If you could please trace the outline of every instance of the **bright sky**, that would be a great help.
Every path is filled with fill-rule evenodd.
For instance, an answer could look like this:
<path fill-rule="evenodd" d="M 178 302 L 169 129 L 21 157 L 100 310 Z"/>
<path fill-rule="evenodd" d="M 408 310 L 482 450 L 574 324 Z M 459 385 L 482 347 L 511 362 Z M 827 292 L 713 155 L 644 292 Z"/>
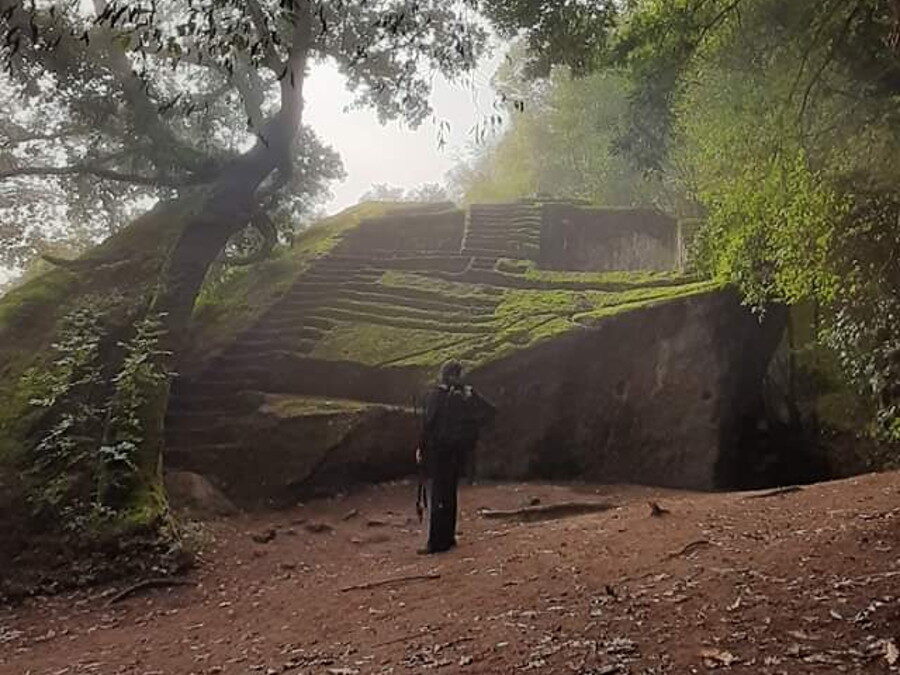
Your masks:
<path fill-rule="evenodd" d="M 305 120 L 325 142 L 331 145 L 341 156 L 347 176 L 345 182 L 331 186 L 335 197 L 327 204 L 327 211 L 333 212 L 354 204 L 376 183 L 384 183 L 396 187 L 413 188 L 425 183 L 444 183 L 445 174 L 470 150 L 473 140 L 472 129 L 491 115 L 496 98 L 489 81 L 503 56 L 498 49 L 497 54 L 485 60 L 467 82 L 450 83 L 441 77 L 436 78 L 432 98 L 435 119 L 424 122 L 416 131 L 397 121 L 381 126 L 374 111 L 367 109 L 344 111 L 354 98 L 345 88 L 342 77 L 331 64 L 318 65 L 312 71 L 305 85 L 306 101 Z M 438 124 L 442 119 L 449 123 L 446 146 L 438 148 Z"/>

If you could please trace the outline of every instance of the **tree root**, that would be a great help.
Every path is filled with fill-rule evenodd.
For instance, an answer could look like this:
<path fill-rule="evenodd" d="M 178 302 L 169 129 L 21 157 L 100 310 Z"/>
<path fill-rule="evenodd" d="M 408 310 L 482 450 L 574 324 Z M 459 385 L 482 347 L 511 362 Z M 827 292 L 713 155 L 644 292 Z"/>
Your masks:
<path fill-rule="evenodd" d="M 765 498 L 787 494 L 802 491 L 802 487 L 795 485 L 787 486 L 777 488 L 763 492 L 754 493 L 746 496 L 745 499 L 754 499 Z"/>
<path fill-rule="evenodd" d="M 396 577 L 362 584 L 348 586 L 341 588 L 341 592 L 346 592 L 354 590 L 366 590 L 392 584 L 416 581 L 433 580 L 439 579 L 441 575 L 437 573 L 429 573 L 427 574 L 419 574 L 400 577 Z"/>
<path fill-rule="evenodd" d="M 124 589 L 113 596 L 107 602 L 107 607 L 126 599 L 134 594 L 146 589 L 163 587 L 196 585 L 194 581 L 189 580 L 183 577 L 162 577 L 143 580 Z"/>
<path fill-rule="evenodd" d="M 672 559 L 692 554 L 701 548 L 713 545 L 710 541 L 703 539 L 705 540 L 696 540 L 689 543 L 680 550 L 670 554 L 665 559 Z"/>
<path fill-rule="evenodd" d="M 614 508 L 613 504 L 598 502 L 565 502 L 566 503 L 530 506 L 512 510 L 497 510 L 483 509 L 478 512 L 483 518 L 492 519 L 518 520 L 524 522 L 534 522 L 572 517 L 586 514 L 603 512 Z"/>

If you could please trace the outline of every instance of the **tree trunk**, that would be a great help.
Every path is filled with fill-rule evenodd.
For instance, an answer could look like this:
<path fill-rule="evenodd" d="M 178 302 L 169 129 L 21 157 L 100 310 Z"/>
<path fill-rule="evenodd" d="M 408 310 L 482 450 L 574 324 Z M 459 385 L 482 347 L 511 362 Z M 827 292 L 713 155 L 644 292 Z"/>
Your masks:
<path fill-rule="evenodd" d="M 303 103 L 302 92 L 311 37 L 311 5 L 309 0 L 293 0 L 295 22 L 290 53 L 281 76 L 281 109 L 260 131 L 258 141 L 253 148 L 234 160 L 202 197 L 191 195 L 183 197 L 187 220 L 163 270 L 160 286 L 151 311 L 162 313 L 167 336 L 168 360 L 176 362 L 184 346 L 195 301 L 208 271 L 230 238 L 250 222 L 257 205 L 259 188 L 275 170 L 290 171 L 292 146 L 302 119 Z M 149 486 L 161 494 L 163 435 L 163 422 L 168 404 L 169 386 L 166 382 L 148 396 L 153 403 L 153 419 L 144 420 L 145 426 L 159 433 L 148 434 L 148 442 L 141 452 L 141 474 L 155 476 L 157 484 Z"/>
<path fill-rule="evenodd" d="M 171 254 L 164 276 L 160 295 L 155 304 L 157 310 L 166 313 L 165 323 L 171 335 L 171 344 L 176 351 L 183 343 L 184 333 L 189 324 L 195 301 L 207 272 L 230 238 L 250 222 L 257 200 L 256 193 L 262 183 L 276 170 L 289 171 L 293 141 L 302 120 L 303 104 L 302 94 L 311 35 L 311 7 L 308 0 L 294 0 L 295 24 L 292 49 L 281 80 L 281 109 L 264 127 L 255 146 L 228 166 L 206 196 L 195 206 L 194 215 L 185 226 Z"/>

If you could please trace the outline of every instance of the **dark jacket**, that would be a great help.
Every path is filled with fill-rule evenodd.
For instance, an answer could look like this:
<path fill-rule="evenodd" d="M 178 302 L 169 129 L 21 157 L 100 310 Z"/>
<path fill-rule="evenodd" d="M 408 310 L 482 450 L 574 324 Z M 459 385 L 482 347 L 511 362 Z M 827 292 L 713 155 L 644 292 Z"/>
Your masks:
<path fill-rule="evenodd" d="M 494 417 L 496 409 L 471 386 L 462 384 L 445 385 L 441 384 L 429 392 L 425 400 L 420 447 L 424 453 L 426 465 L 430 464 L 438 454 L 456 454 L 470 450 L 477 442 L 480 429 Z"/>

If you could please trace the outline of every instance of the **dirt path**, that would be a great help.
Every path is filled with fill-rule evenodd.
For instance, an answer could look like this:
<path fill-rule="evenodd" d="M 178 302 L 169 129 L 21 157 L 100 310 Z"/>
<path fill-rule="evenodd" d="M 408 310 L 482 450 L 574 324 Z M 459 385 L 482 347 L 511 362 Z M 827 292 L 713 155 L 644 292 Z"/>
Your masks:
<path fill-rule="evenodd" d="M 631 487 L 573 487 L 538 485 L 477 486 L 463 490 L 460 548 L 442 556 L 416 556 L 423 537 L 412 513 L 413 486 L 406 484 L 376 487 L 346 498 L 317 502 L 288 511 L 209 522 L 203 527 L 209 542 L 194 587 L 151 589 L 108 607 L 107 602 L 119 587 L 31 601 L 25 606 L 0 611 L 0 671 L 3 675 L 281 673 L 508 673 L 512 672 L 606 674 L 702 673 L 713 669 L 731 673 L 879 673 L 900 671 L 900 474 L 890 473 L 820 485 L 760 499 L 743 494 L 690 494 Z M 541 505 L 586 500 L 617 504 L 612 510 L 533 522 L 482 518 L 477 509 L 513 510 L 539 500 Z M 647 501 L 654 501 L 671 512 L 653 517 Z"/>

